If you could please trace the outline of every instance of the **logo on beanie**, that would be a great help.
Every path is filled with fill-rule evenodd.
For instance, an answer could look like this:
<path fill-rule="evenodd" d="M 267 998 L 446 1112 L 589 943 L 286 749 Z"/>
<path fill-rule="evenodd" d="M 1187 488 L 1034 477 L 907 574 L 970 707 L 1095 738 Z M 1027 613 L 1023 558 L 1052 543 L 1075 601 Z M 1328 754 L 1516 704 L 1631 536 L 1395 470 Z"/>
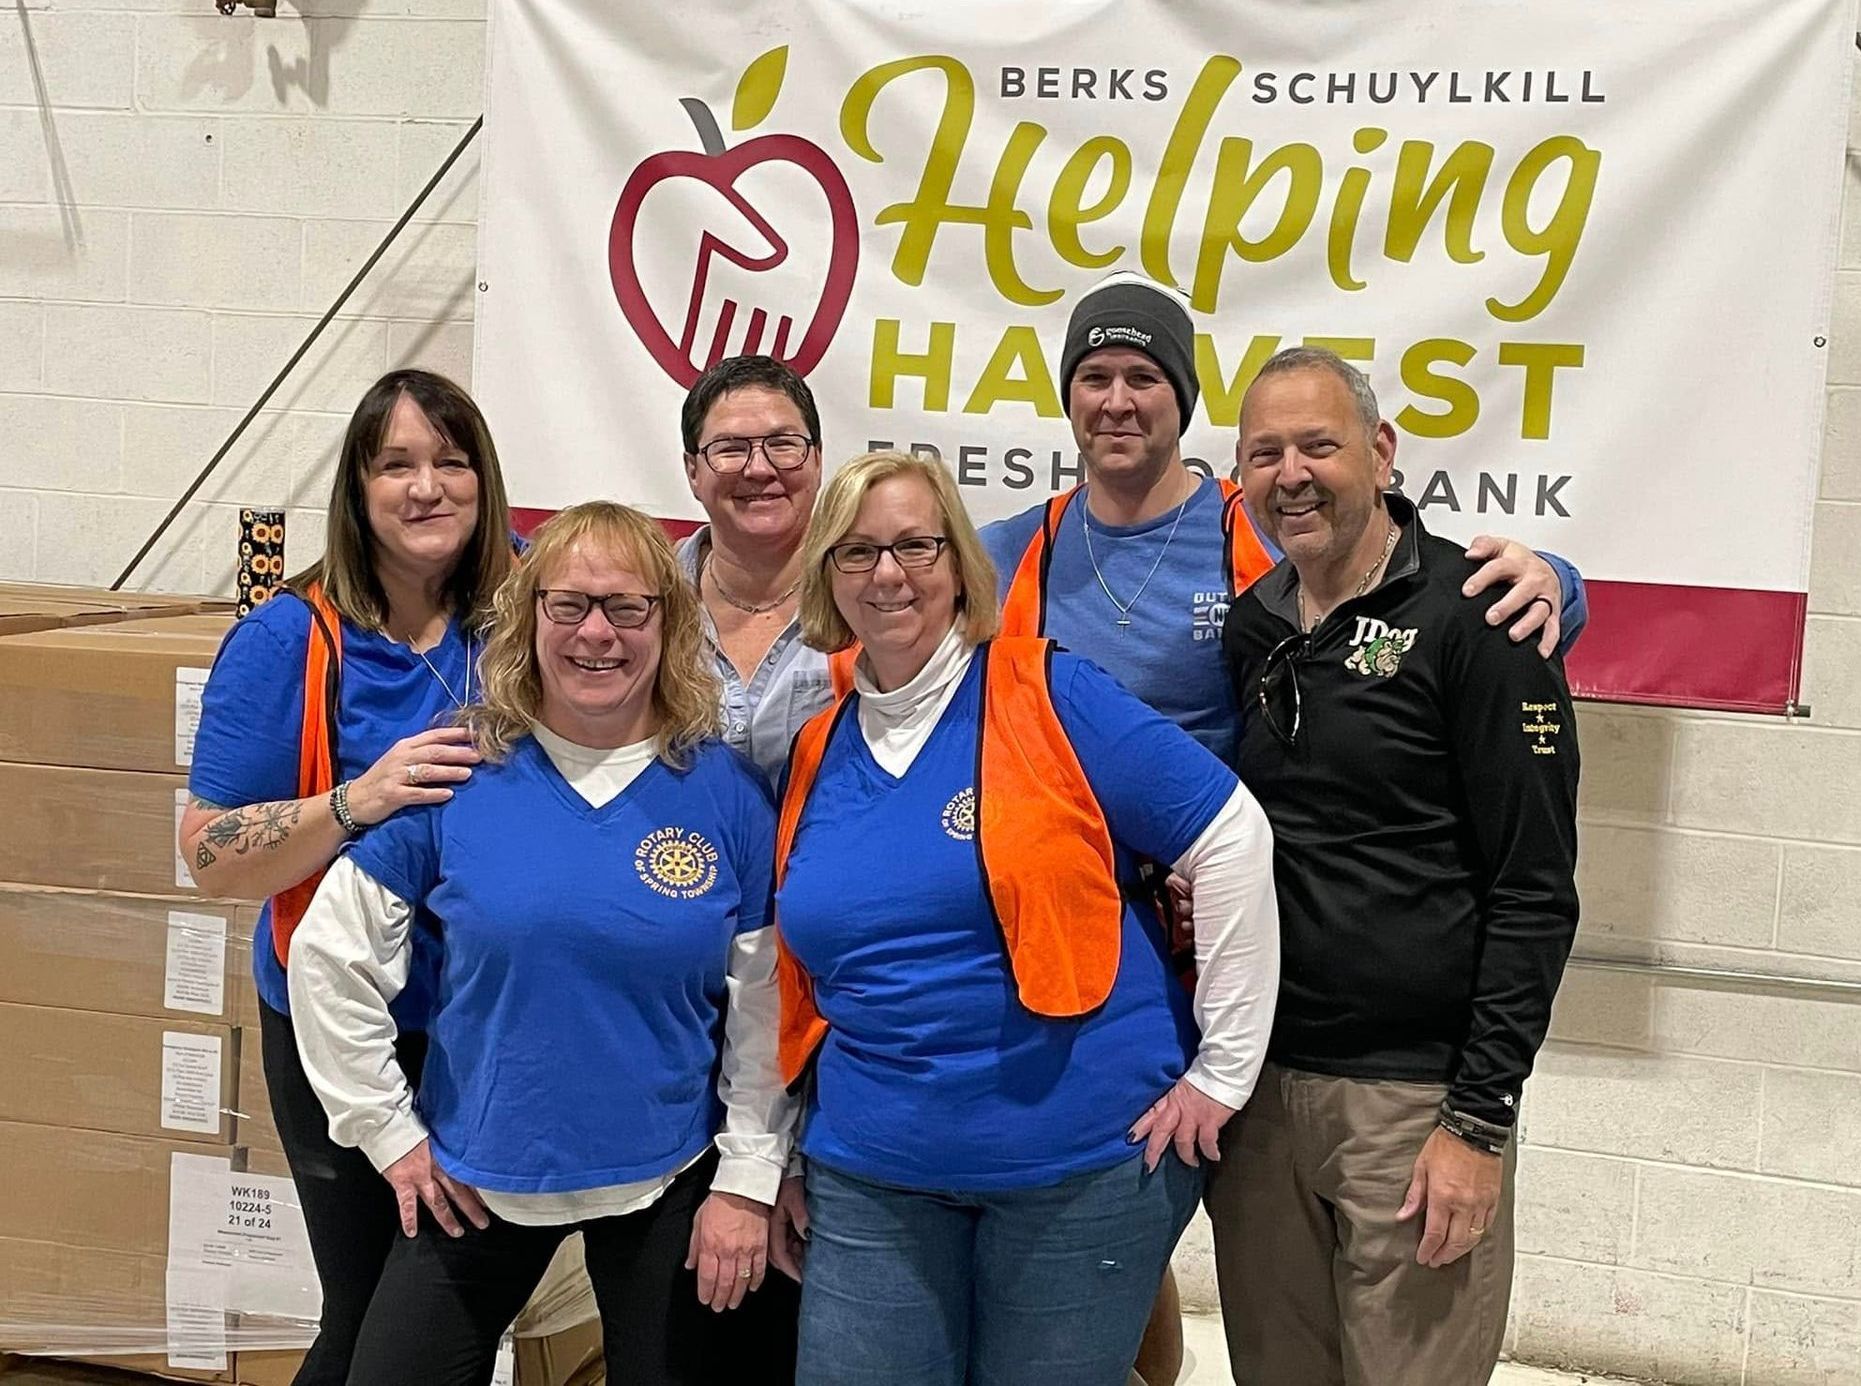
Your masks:
<path fill-rule="evenodd" d="M 1095 327 L 1089 330 L 1087 338 L 1089 346 L 1095 348 L 1110 344 L 1124 343 L 1141 349 L 1148 349 L 1154 335 L 1129 326 L 1108 327 Z"/>

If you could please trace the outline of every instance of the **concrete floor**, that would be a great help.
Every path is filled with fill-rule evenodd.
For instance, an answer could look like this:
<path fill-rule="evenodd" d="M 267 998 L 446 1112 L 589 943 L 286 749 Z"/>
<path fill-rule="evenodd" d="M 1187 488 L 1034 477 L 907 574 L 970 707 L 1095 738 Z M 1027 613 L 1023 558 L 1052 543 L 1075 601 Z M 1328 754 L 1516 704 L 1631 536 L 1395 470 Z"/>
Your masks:
<path fill-rule="evenodd" d="M 1226 1350 L 1219 1317 L 1195 1315 L 1185 1317 L 1186 1359 L 1184 1373 L 1179 1386 L 1231 1386 Z M 1595 1377 L 1554 1372 L 1509 1363 L 1501 1365 L 1492 1380 L 1492 1386 L 1570 1386 L 1604 1380 Z"/>

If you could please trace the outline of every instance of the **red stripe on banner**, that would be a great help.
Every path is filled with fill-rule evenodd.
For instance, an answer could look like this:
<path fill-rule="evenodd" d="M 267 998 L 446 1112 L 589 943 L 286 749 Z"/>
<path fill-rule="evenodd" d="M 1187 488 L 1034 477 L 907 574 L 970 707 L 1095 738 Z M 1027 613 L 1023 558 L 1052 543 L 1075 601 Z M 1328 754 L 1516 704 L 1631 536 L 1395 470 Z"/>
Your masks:
<path fill-rule="evenodd" d="M 1567 662 L 1573 692 L 1578 697 L 1609 701 L 1778 714 L 1786 712 L 1799 696 L 1807 597 L 1805 593 L 1594 581 L 1587 584 L 1591 620 Z"/>
<path fill-rule="evenodd" d="M 511 511 L 513 529 L 527 540 L 536 528 L 556 512 L 549 509 L 513 507 Z M 659 522 L 673 541 L 682 540 L 702 525 L 704 521 L 660 518 Z"/>

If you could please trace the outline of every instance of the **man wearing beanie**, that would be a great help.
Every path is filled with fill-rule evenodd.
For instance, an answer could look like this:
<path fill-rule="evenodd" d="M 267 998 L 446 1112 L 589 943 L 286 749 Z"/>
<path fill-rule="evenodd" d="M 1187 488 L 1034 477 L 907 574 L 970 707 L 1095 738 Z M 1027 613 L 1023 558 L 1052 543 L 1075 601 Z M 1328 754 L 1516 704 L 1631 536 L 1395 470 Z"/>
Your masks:
<path fill-rule="evenodd" d="M 1231 766 L 1236 758 L 1238 710 L 1222 658 L 1221 633 L 1231 600 L 1278 563 L 1280 552 L 1255 530 L 1234 484 L 1201 475 L 1184 464 L 1180 442 L 1199 398 L 1192 317 L 1180 294 L 1137 273 L 1119 273 L 1082 294 L 1071 313 L 1060 361 L 1060 391 L 1086 471 L 1085 484 L 980 531 L 1002 582 L 1003 634 L 1045 634 L 1100 665 Z M 1566 645 L 1583 622 L 1581 581 L 1568 565 L 1556 566 L 1515 542 L 1482 538 L 1468 555 L 1489 560 L 1466 585 L 1468 597 L 1502 584 L 1512 587 L 1492 608 L 1518 641 L 1539 632 L 1542 654 L 1552 653 L 1560 623 Z M 1180 1316 L 1175 1280 L 1166 1275 L 1136 1366 L 1147 1386 L 1173 1386 L 1183 1361 Z M 1163 1121 L 1184 1160 L 1195 1164 L 1197 1143 L 1209 1146 L 1233 1110 L 1204 1096 L 1193 1111 L 1172 1092 Z"/>

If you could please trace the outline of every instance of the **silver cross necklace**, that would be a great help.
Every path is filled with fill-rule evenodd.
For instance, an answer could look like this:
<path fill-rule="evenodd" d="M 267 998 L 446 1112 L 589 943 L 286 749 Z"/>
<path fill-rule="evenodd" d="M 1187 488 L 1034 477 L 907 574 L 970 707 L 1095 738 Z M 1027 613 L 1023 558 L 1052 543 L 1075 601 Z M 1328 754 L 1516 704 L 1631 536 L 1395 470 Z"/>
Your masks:
<path fill-rule="evenodd" d="M 1121 634 L 1133 624 L 1130 613 L 1140 599 L 1154 577 L 1172 541 L 1189 499 L 1195 492 L 1195 483 L 1192 477 L 1190 488 L 1179 504 L 1164 542 L 1143 581 L 1128 602 L 1120 602 L 1109 586 L 1096 560 L 1092 542 L 1092 529 L 1089 506 L 1089 497 L 1082 497 L 1082 523 L 1084 528 L 1089 560 L 1101 589 L 1118 613 L 1115 623 Z"/>

